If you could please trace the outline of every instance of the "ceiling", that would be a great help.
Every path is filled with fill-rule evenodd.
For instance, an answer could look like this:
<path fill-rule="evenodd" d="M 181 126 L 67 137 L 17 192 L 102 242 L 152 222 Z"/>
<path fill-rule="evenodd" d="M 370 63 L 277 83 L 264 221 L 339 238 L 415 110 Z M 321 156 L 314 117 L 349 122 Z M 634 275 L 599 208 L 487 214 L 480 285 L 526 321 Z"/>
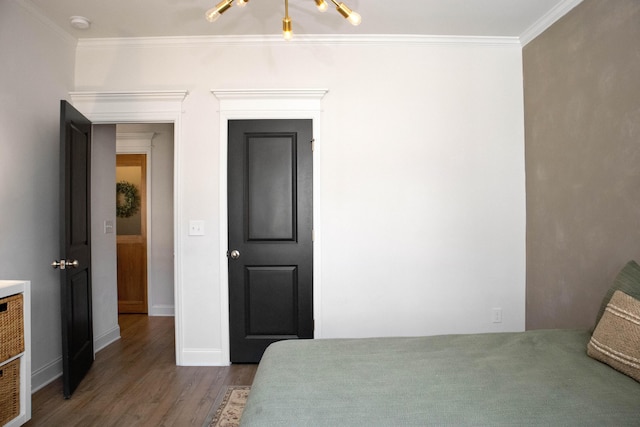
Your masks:
<path fill-rule="evenodd" d="M 557 14 L 556 20 L 581 0 L 350 0 L 340 0 L 362 16 L 362 25 L 352 27 L 331 5 L 326 13 L 318 13 L 313 0 L 289 0 L 289 14 L 293 22 L 294 34 L 328 35 L 335 34 L 372 35 L 376 34 L 405 35 L 492 37 L 518 37 L 541 21 Z M 75 38 L 102 38 L 229 35 L 276 35 L 281 33 L 284 8 L 284 0 L 252 0 L 242 9 L 234 5 L 215 24 L 204 20 L 204 12 L 217 4 L 218 0 L 21 0 L 29 4 Z M 90 29 L 82 31 L 70 27 L 69 18 L 75 15 L 84 16 L 91 21 Z"/>

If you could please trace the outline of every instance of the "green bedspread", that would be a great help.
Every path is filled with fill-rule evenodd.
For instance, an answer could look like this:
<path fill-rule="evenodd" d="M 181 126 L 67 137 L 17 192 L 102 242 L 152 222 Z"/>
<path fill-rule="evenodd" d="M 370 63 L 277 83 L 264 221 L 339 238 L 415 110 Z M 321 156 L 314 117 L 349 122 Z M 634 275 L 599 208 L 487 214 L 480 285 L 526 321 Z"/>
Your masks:
<path fill-rule="evenodd" d="M 590 335 L 585 331 L 549 330 L 528 332 L 403 338 L 343 339 L 287 341 L 275 343 L 268 348 L 259 366 L 241 422 L 241 426 L 359 426 L 490 425 L 605 426 L 640 425 L 640 383 L 587 356 L 585 348 Z"/>

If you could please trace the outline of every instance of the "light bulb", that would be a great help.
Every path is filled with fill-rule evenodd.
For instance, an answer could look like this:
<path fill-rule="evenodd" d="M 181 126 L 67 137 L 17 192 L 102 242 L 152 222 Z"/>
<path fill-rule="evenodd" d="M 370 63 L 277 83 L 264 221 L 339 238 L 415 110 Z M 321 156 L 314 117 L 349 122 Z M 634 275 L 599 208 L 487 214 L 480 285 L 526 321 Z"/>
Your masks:
<path fill-rule="evenodd" d="M 238 7 L 242 7 L 246 6 L 249 0 L 237 0 L 236 4 Z"/>
<path fill-rule="evenodd" d="M 352 11 L 349 15 L 348 20 L 353 26 L 357 26 L 361 24 L 362 20 L 361 15 L 356 12 Z"/>
<path fill-rule="evenodd" d="M 337 5 L 336 7 L 337 11 L 353 25 L 356 26 L 360 24 L 362 19 L 358 13 L 353 11 L 347 6 L 343 3 L 339 3 L 333 2 Z"/>
<path fill-rule="evenodd" d="M 286 41 L 287 41 L 291 40 L 293 36 L 292 29 L 292 23 L 290 18 L 289 17 L 285 17 L 284 19 L 283 17 L 283 36 Z"/>
<path fill-rule="evenodd" d="M 205 18 L 210 22 L 215 22 L 220 16 L 223 13 L 231 7 L 233 3 L 233 0 L 221 0 L 215 7 L 208 10 L 205 14 Z"/>
<path fill-rule="evenodd" d="M 328 5 L 326 1 L 324 0 L 315 0 L 317 8 L 320 12 L 326 12 L 328 9 Z"/>
<path fill-rule="evenodd" d="M 207 21 L 214 23 L 221 15 L 217 10 L 217 8 L 213 7 L 215 8 L 210 9 L 205 13 L 205 17 Z"/>

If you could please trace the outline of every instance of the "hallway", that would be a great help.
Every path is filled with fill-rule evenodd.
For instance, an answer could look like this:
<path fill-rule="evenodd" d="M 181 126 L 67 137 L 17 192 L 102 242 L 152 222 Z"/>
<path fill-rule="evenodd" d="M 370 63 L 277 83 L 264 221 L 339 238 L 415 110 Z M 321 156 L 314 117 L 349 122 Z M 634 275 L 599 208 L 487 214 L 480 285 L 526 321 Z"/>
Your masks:
<path fill-rule="evenodd" d="M 130 314 L 119 316 L 121 339 L 97 353 L 94 363 L 86 377 L 69 400 L 64 400 L 62 394 L 62 380 L 58 379 L 37 392 L 32 397 L 32 419 L 25 426 L 71 427 L 76 426 L 201 426 L 220 391 L 227 385 L 251 385 L 258 365 L 234 365 L 227 367 L 184 367 L 175 365 L 174 334 L 174 318 Z"/>

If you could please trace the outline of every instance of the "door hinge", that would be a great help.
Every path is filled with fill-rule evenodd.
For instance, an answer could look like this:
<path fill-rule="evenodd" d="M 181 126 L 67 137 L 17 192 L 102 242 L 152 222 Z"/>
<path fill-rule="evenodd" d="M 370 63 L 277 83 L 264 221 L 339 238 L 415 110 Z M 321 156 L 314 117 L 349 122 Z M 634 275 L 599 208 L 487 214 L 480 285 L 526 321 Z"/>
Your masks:
<path fill-rule="evenodd" d="M 313 139 L 309 142 L 311 142 L 311 150 L 314 151 L 315 149 L 315 139 Z"/>
<path fill-rule="evenodd" d="M 312 237 L 312 242 L 316 241 L 315 240 L 315 232 L 313 228 L 311 234 L 312 234 L 311 239 Z"/>

